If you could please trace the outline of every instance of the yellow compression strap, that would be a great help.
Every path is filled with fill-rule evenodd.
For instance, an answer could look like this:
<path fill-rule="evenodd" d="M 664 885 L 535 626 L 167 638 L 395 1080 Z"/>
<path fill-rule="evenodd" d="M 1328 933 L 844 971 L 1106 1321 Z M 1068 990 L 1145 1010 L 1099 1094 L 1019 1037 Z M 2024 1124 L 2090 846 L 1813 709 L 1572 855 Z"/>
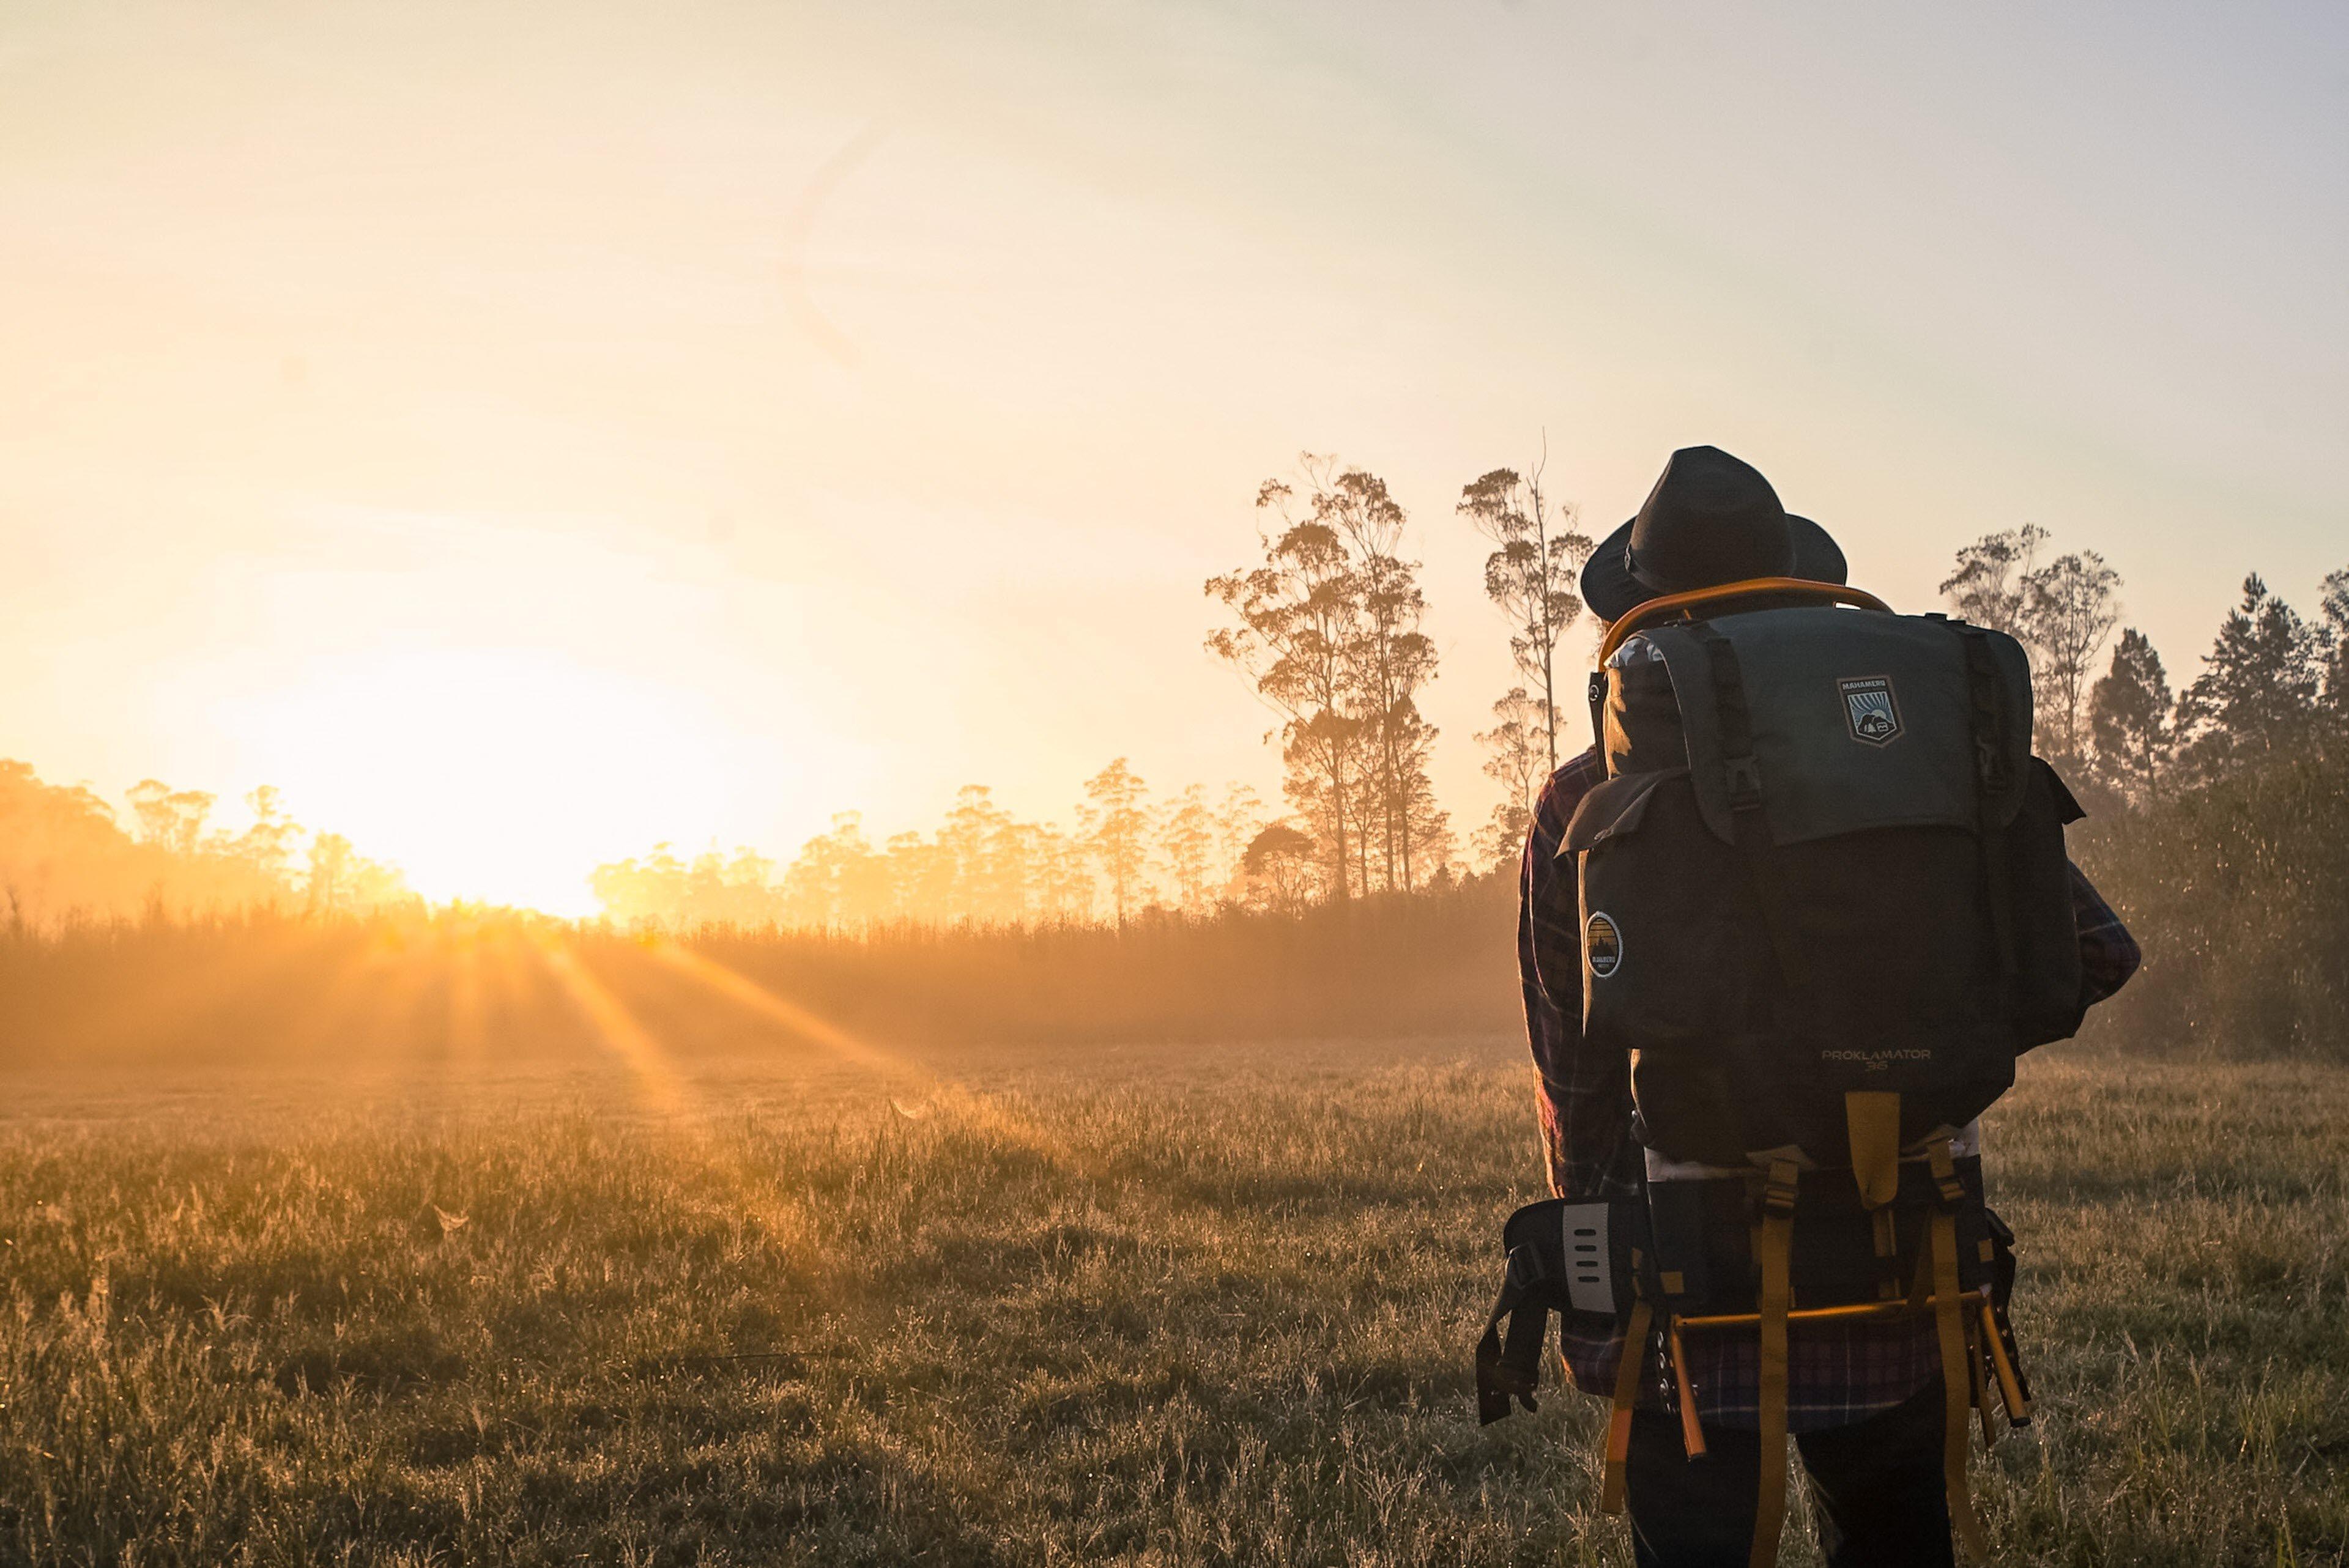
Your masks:
<path fill-rule="evenodd" d="M 1684 1343 L 1677 1320 L 1667 1319 L 1667 1343 L 1677 1394 L 1685 1456 L 1691 1460 L 1705 1458 L 1707 1448 L 1697 1416 L 1692 1388 L 1687 1372 Z"/>
<path fill-rule="evenodd" d="M 1967 1344 L 1971 1400 L 1980 1420 L 1985 1451 L 1994 1447 L 1998 1436 L 1993 1422 L 1992 1401 L 1987 1377 L 1987 1351 L 1973 1315 L 1963 1315 L 1962 1323 Z"/>
<path fill-rule="evenodd" d="M 1862 1205 L 1872 1213 L 1874 1247 L 1878 1263 L 1878 1295 L 1880 1299 L 1898 1300 L 1901 1294 L 1897 1276 L 1897 1228 L 1892 1205 L 1899 1191 L 1900 1097 L 1897 1091 L 1849 1091 L 1846 1094 L 1847 1134 L 1851 1164 Z"/>
<path fill-rule="evenodd" d="M 1934 1138 L 1930 1163 L 1941 1199 L 1930 1223 L 1932 1285 L 1944 1398 L 1944 1477 L 1951 1523 L 1958 1540 L 1978 1562 L 1989 1559 L 1986 1540 L 1972 1510 L 1967 1480 L 1969 1407 L 1972 1381 L 1966 1364 L 1969 1346 L 1960 1314 L 1956 1215 L 1964 1193 L 1954 1174 L 1953 1158 L 1946 1138 Z"/>
<path fill-rule="evenodd" d="M 1601 1511 L 1609 1515 L 1620 1514 L 1625 1509 L 1625 1473 L 1634 1407 L 1651 1322 L 1651 1308 L 1646 1300 L 1635 1300 L 1628 1323 L 1615 1383 L 1602 1472 Z"/>
<path fill-rule="evenodd" d="M 1761 1290 L 1759 1306 L 1759 1379 L 1760 1472 L 1754 1536 L 1749 1559 L 1750 1568 L 1770 1568 L 1775 1563 L 1786 1505 L 1786 1458 L 1791 1236 L 1798 1170 L 1791 1161 L 1778 1160 L 1768 1168 L 1760 1239 Z"/>
<path fill-rule="evenodd" d="M 1863 1206 L 1872 1212 L 1893 1202 L 1899 1185 L 1900 1097 L 1898 1092 L 1852 1091 L 1846 1093 L 1847 1133 L 1852 1167 Z"/>
<path fill-rule="evenodd" d="M 2021 1425 L 2029 1419 L 2028 1402 L 2021 1388 L 2019 1374 L 2009 1359 L 2000 1333 L 1995 1311 L 1990 1300 L 1985 1298 L 1980 1307 L 1981 1331 L 1991 1356 L 2002 1401 L 2011 1425 Z"/>

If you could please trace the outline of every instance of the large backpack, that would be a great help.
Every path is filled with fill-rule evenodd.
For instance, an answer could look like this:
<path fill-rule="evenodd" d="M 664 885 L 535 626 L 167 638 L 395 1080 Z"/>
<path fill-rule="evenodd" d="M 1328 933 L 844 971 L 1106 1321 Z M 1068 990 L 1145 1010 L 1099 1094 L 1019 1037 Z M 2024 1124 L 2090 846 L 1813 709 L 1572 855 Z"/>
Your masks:
<path fill-rule="evenodd" d="M 1629 1051 L 1643 1142 L 1671 1159 L 1732 1166 L 1789 1147 L 1823 1167 L 1847 1164 L 1847 1094 L 1899 1095 L 1899 1144 L 1967 1124 L 2011 1086 L 2019 1053 L 2076 1030 L 2083 1003 L 2062 828 L 2080 812 L 2052 768 L 2033 757 L 2031 673 L 2023 648 L 2006 634 L 1943 619 L 1808 604 L 1654 626 L 1623 640 L 1593 683 L 1594 717 L 1609 776 L 1579 803 L 1564 842 L 1578 862 L 1585 965 L 1585 1037 Z"/>
<path fill-rule="evenodd" d="M 2013 637 L 1939 616 L 1901 616 L 1851 591 L 1771 579 L 1642 605 L 1615 625 L 1591 685 L 1593 721 L 1609 775 L 1577 807 L 1559 853 L 1574 858 L 1581 915 L 1585 1040 L 1626 1051 L 1648 1178 L 1639 1200 L 1534 1205 L 1510 1221 L 1511 1274 L 1478 1359 L 1485 1419 L 1530 1394 L 1545 1314 L 1610 1310 L 1626 1340 L 1606 1463 L 1606 1502 L 1619 1508 L 1630 1418 L 1651 1336 L 1668 1347 L 1692 1458 L 1703 1451 L 1681 1349 L 1684 1333 L 1759 1331 L 1764 1474 L 1752 1560 L 1773 1561 L 1783 1518 L 1788 1325 L 1806 1318 L 1930 1313 L 1938 1325 L 1945 1402 L 1945 1467 L 1954 1525 L 1971 1551 L 1983 1551 L 1965 1490 L 1967 1413 L 1996 1389 L 2012 1422 L 2027 1419 L 2027 1398 L 2003 1307 L 2013 1273 L 2010 1234 L 1983 1203 L 1979 1158 L 1951 1140 L 2012 1085 L 2019 1054 L 2076 1030 L 2084 1004 L 2063 827 L 2082 814 L 2053 769 L 2034 757 L 2029 660 Z M 1761 591 L 1775 607 L 1654 624 L 1672 609 L 1699 612 Z M 1605 1304 L 1585 1257 L 1612 1259 Z"/>

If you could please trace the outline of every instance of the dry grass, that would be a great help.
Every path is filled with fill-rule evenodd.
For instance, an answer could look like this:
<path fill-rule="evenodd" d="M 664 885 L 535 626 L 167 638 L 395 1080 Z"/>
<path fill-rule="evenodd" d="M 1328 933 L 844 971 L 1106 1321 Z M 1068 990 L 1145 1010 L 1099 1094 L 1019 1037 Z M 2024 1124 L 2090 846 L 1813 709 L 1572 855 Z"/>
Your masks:
<path fill-rule="evenodd" d="M 1408 1047 L 1222 1047 L 964 1058 L 954 1082 L 706 1061 L 646 1109 L 644 1078 L 585 1067 L 501 1079 L 212 1078 L 107 1084 L 18 1075 L 0 1132 L 0 1558 L 22 1563 L 1626 1563 L 1619 1527 L 1593 1514 L 1595 1408 L 1574 1397 L 1482 1431 L 1472 1415 L 1467 1356 L 1493 1286 L 1497 1222 L 1535 1182 L 1526 1072 L 1507 1041 Z M 2027 1243 L 2023 1322 L 2045 1419 L 1977 1470 L 2002 1561 L 2077 1563 L 2336 1563 L 2349 1548 L 2349 1070 L 2139 1065 L 2078 1055 L 2039 1062 L 1992 1126 L 1997 1196 Z"/>

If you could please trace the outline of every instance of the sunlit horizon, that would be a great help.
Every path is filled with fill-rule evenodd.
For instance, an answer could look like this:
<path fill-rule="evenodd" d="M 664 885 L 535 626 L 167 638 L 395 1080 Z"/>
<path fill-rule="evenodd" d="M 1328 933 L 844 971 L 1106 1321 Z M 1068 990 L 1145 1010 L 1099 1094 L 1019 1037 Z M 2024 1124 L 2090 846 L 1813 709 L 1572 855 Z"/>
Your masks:
<path fill-rule="evenodd" d="M 715 824 L 722 739 L 693 695 L 531 649 L 418 649 L 324 660 L 301 684 L 246 698 L 222 714 L 223 725 L 244 735 L 293 810 L 333 824 L 369 855 L 398 868 L 415 891 L 430 902 L 479 901 L 571 916 L 596 913 L 586 875 L 596 861 L 617 859 L 663 839 L 696 842 Z"/>
<path fill-rule="evenodd" d="M 2189 680 L 2236 584 L 2254 570 L 2304 611 L 2339 553 L 2349 158 L 2337 136 L 2338 13 L 2178 14 L 2117 30 L 2090 14 L 1567 13 L 1534 6 L 1121 5 L 1078 18 L 1043 6 L 695 7 L 658 14 L 586 5 L 15 9 L 0 29 L 0 754 L 110 796 L 146 777 L 222 798 L 274 784 L 295 816 L 405 870 L 419 892 L 590 913 L 589 869 L 662 843 L 789 855 L 853 810 L 880 836 L 935 824 L 973 782 L 1025 821 L 1064 821 L 1082 779 L 1120 756 L 1159 792 L 1237 779 L 1277 802 L 1282 769 L 1265 708 L 1200 643 L 1217 619 L 1200 585 L 1256 554 L 1255 490 L 1313 450 L 1378 473 L 1407 511 L 1442 668 L 1423 695 L 1432 783 L 1464 839 L 1497 797 L 1475 739 L 1516 674 L 1457 498 L 1480 473 L 1548 454 L 1550 490 L 1598 530 L 1629 516 L 1672 448 L 1710 441 L 1748 459 L 1843 542 L 1856 581 L 1905 610 L 1929 609 L 1957 546 L 2028 521 L 2112 562 L 2127 616 Z"/>

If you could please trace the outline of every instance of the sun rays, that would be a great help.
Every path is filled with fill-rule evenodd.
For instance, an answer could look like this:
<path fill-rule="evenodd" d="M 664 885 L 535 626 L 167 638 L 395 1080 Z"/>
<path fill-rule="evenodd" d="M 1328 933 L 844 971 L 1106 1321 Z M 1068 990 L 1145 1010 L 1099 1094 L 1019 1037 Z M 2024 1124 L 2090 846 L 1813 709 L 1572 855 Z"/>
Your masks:
<path fill-rule="evenodd" d="M 833 1063 L 872 1074 L 882 1095 L 909 1119 L 926 1119 L 933 1111 L 941 1122 L 957 1125 L 1035 1155 L 1075 1174 L 1089 1174 L 1096 1162 L 1033 1119 L 929 1068 L 905 1053 L 861 1037 L 802 1005 L 667 935 L 655 935 L 638 949 L 669 976 L 701 995 L 715 997 L 815 1049 Z M 647 1108 L 707 1120 L 691 1083 L 655 1032 L 593 972 L 575 949 L 546 927 L 534 928 L 534 950 L 595 1029 L 600 1042 L 627 1071 Z M 905 1109 L 909 1094 L 926 1101 L 926 1110 L 916 1113 Z"/>
<path fill-rule="evenodd" d="M 707 1118 L 657 1038 L 611 991 L 587 969 L 572 945 L 543 928 L 532 928 L 530 934 L 534 952 L 567 997 L 589 1022 L 598 1041 L 623 1066 L 644 1108 L 662 1114 L 688 1114 L 698 1121 Z"/>
<path fill-rule="evenodd" d="M 812 1242 L 813 1221 L 804 1196 L 794 1189 L 792 1172 L 773 1168 L 752 1154 L 753 1113 L 742 1106 L 711 1100 L 649 1018 L 658 1016 L 641 1001 L 634 1006 L 595 968 L 567 929 L 549 922 L 523 924 L 526 949 L 589 1028 L 595 1043 L 622 1070 L 639 1106 L 678 1140 L 675 1152 L 720 1181 L 745 1214 L 770 1235 L 789 1242 Z M 629 950 L 645 956 L 687 997 L 720 1000 L 738 1019 L 745 1015 L 816 1050 L 824 1059 L 871 1078 L 876 1099 L 925 1128 L 916 1137 L 934 1138 L 961 1131 L 1030 1154 L 1067 1173 L 1089 1176 L 1097 1163 L 1030 1118 L 939 1075 L 904 1054 L 859 1037 L 803 1006 L 667 936 L 655 936 Z M 926 1103 L 908 1111 L 908 1095 Z"/>
<path fill-rule="evenodd" d="M 921 1088 L 934 1107 L 963 1124 L 1041 1157 L 1075 1173 L 1090 1173 L 1093 1161 L 1038 1122 L 935 1072 L 905 1055 L 860 1037 L 730 968 L 664 934 L 654 939 L 647 951 L 662 966 L 790 1032 L 840 1061 L 864 1068 Z M 913 1120 L 916 1115 L 899 1103 L 899 1112 Z"/>
<path fill-rule="evenodd" d="M 771 1171 L 756 1153 L 764 1123 L 756 1102 L 708 1088 L 719 1078 L 740 1085 L 744 1067 L 792 1100 L 835 1099 L 853 1135 L 912 1140 L 960 1140 L 1028 1158 L 1081 1180 L 1101 1173 L 1102 1155 L 1030 1116 L 1016 1091 L 978 1088 L 902 1045 L 851 1028 L 772 977 L 745 973 L 689 941 L 655 933 L 635 937 L 519 911 L 463 905 L 357 919 L 263 913 L 235 926 L 131 928 L 67 942 L 56 989 L 81 995 L 78 1013 L 57 1004 L 54 1031 L 84 1062 L 140 1063 L 165 1072 L 242 1064 L 283 1080 L 287 1095 L 322 1104 L 366 1084 L 394 1086 L 412 1111 L 462 1118 L 488 1084 L 536 1085 L 526 1092 L 618 1099 L 771 1227 L 800 1224 L 789 1172 Z M 128 953 L 140 983 L 119 981 Z"/>

